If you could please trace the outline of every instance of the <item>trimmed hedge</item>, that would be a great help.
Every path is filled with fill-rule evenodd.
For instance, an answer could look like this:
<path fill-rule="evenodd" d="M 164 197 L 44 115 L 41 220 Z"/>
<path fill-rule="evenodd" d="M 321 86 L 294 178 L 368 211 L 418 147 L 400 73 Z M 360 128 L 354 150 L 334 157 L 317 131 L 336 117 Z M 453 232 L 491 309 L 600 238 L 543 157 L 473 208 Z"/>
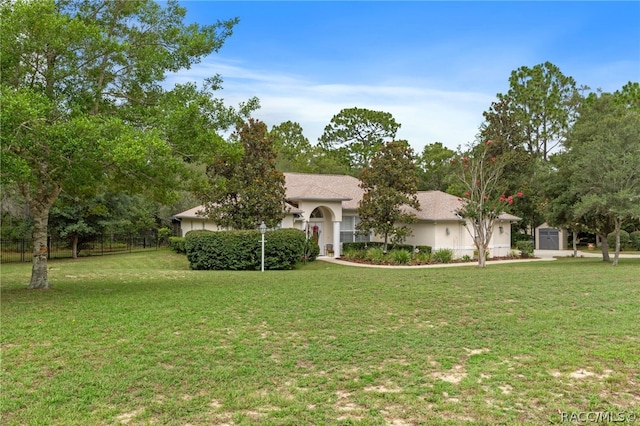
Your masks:
<path fill-rule="evenodd" d="M 185 246 L 185 241 L 184 237 L 178 237 L 172 236 L 168 238 L 169 245 L 171 249 L 177 253 L 182 253 L 182 254 L 186 253 Z"/>
<path fill-rule="evenodd" d="M 185 249 L 192 269 L 199 270 L 259 270 L 261 266 L 261 233 L 257 230 L 231 231 L 214 231 L 200 230 L 187 233 L 185 239 Z M 305 246 L 305 236 L 303 231 L 292 229 L 281 229 L 269 232 L 265 235 L 265 270 L 280 270 L 293 269 L 297 263 L 303 259 Z"/>
<path fill-rule="evenodd" d="M 383 248 L 384 244 L 383 242 L 343 242 L 342 245 L 343 252 L 346 251 L 356 251 L 365 250 L 371 248 Z M 388 250 L 404 250 L 409 252 L 413 252 L 417 248 L 421 252 L 425 252 L 430 254 L 432 251 L 432 246 L 420 245 L 415 246 L 406 244 L 388 244 Z"/>

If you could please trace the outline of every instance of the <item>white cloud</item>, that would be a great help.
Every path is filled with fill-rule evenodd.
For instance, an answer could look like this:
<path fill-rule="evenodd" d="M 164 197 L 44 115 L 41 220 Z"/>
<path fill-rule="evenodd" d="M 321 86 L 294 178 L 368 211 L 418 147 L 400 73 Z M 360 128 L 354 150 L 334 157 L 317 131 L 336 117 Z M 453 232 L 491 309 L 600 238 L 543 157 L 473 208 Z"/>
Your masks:
<path fill-rule="evenodd" d="M 357 107 L 390 112 L 401 125 L 397 138 L 408 140 L 416 151 L 421 151 L 425 144 L 439 141 L 452 149 L 472 141 L 482 120 L 482 113 L 489 105 L 494 96 L 485 93 L 441 90 L 429 87 L 423 82 L 413 79 L 410 83 L 370 85 L 348 84 L 324 84 L 293 75 L 247 69 L 237 63 L 216 61 L 200 64 L 169 78 L 168 84 L 190 81 L 200 81 L 217 73 L 223 76 L 223 89 L 219 94 L 228 104 L 235 105 L 257 95 L 262 107 L 254 115 L 271 126 L 290 120 L 300 123 L 308 139 L 315 144 L 332 117 L 344 108 Z"/>

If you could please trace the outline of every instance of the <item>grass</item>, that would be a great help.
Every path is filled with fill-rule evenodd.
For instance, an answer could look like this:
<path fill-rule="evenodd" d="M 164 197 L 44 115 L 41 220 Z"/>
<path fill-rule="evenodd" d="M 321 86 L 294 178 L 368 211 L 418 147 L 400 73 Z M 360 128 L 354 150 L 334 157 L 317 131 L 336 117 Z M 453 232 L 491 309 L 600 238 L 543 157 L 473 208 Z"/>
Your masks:
<path fill-rule="evenodd" d="M 490 265 L 486 268 L 366 269 L 315 262 L 295 271 L 239 272 L 190 271 L 185 256 L 161 251 L 50 262 L 50 277 L 56 288 L 49 291 L 26 291 L 30 268 L 23 264 L 2 265 L 1 317 L 2 321 L 1 424 L 9 425 L 159 424 L 164 425 L 266 424 L 277 425 L 318 424 L 406 425 L 425 424 L 522 424 L 561 423 L 561 413 L 592 412 L 637 413 L 640 405 L 640 259 L 622 259 L 616 268 L 595 259 L 565 259 L 549 262 Z"/>

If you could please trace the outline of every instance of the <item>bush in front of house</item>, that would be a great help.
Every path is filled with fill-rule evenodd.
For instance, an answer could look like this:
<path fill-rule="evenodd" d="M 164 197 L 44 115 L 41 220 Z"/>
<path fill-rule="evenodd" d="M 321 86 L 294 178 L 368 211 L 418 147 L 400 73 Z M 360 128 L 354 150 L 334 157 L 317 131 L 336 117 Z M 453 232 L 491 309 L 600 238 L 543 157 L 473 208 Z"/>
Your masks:
<path fill-rule="evenodd" d="M 431 258 L 434 262 L 439 263 L 451 263 L 453 259 L 454 254 L 452 249 L 448 249 L 444 248 L 443 249 L 439 249 L 432 253 Z"/>
<path fill-rule="evenodd" d="M 187 233 L 185 240 L 186 253 L 192 269 L 199 270 L 259 270 L 261 266 L 261 233 L 256 230 L 230 231 L 212 231 L 200 230 Z M 265 233 L 265 242 L 264 265 L 266 270 L 280 270 L 293 269 L 297 263 L 301 261 L 304 255 L 305 243 L 305 236 L 303 231 L 292 229 L 281 229 Z"/>
<path fill-rule="evenodd" d="M 305 243 L 303 261 L 315 261 L 318 256 L 320 252 L 319 244 L 312 239 L 307 239 Z"/>
<path fill-rule="evenodd" d="M 534 249 L 534 243 L 531 241 L 527 241 L 521 240 L 516 243 L 516 247 L 520 252 L 521 257 L 524 258 L 533 257 Z"/>
<path fill-rule="evenodd" d="M 630 235 L 626 230 L 620 230 L 620 244 L 621 250 L 628 250 L 632 249 L 632 245 Z M 615 232 L 613 232 L 607 235 L 607 242 L 609 249 L 613 251 L 615 250 L 616 240 Z"/>
<path fill-rule="evenodd" d="M 388 252 L 388 257 L 391 259 L 392 263 L 400 265 L 405 265 L 410 263 L 412 259 L 412 255 L 408 250 L 400 249 L 395 249 Z"/>
<path fill-rule="evenodd" d="M 169 246 L 171 249 L 177 253 L 182 253 L 182 254 L 186 253 L 185 246 L 184 237 L 180 237 L 172 236 L 168 238 Z"/>

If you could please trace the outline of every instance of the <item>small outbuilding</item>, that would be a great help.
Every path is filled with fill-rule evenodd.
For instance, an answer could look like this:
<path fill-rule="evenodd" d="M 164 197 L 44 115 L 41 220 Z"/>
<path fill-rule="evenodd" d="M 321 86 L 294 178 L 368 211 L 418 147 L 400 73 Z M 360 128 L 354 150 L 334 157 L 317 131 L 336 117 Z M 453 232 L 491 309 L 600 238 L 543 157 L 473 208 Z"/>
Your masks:
<path fill-rule="evenodd" d="M 535 250 L 566 250 L 568 247 L 568 235 L 569 233 L 567 229 L 550 227 L 546 222 L 535 229 Z"/>

